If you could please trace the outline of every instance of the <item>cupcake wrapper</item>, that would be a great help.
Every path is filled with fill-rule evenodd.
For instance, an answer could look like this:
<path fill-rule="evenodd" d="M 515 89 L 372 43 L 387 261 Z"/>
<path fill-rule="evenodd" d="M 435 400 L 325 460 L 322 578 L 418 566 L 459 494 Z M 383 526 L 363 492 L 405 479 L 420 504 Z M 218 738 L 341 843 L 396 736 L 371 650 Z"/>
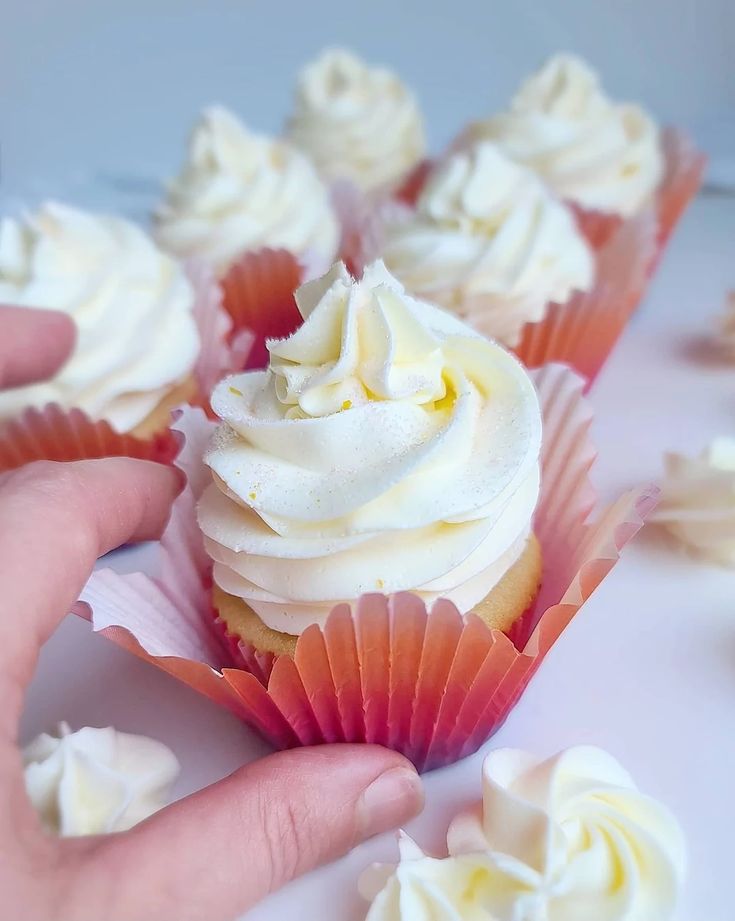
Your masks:
<path fill-rule="evenodd" d="M 657 224 L 650 212 L 622 224 L 609 241 L 598 253 L 595 285 L 589 293 L 576 292 L 565 304 L 550 304 L 542 322 L 527 324 L 523 329 L 520 342 L 513 350 L 527 367 L 532 368 L 551 362 L 565 362 L 584 376 L 590 384 L 599 372 L 640 301 L 657 250 Z"/>
<path fill-rule="evenodd" d="M 170 464 L 179 449 L 179 441 L 167 427 L 147 438 L 116 432 L 107 421 L 94 421 L 80 409 L 65 410 L 54 403 L 40 409 L 30 408 L 17 417 L 0 425 L 0 473 L 37 460 L 69 461 L 116 456 L 124 456 Z M 234 347 L 227 342 L 232 324 L 222 308 L 219 287 L 210 271 L 202 264 L 192 263 L 187 265 L 187 273 L 195 292 L 193 314 L 200 334 L 201 348 L 193 372 L 200 395 L 192 401 L 199 405 L 209 405 L 206 397 L 216 382 L 228 371 L 242 366 L 244 350 L 249 344 L 241 339 Z"/>
<path fill-rule="evenodd" d="M 304 269 L 294 255 L 284 249 L 264 249 L 244 254 L 229 270 L 222 282 L 223 304 L 232 322 L 231 341 L 235 344 L 242 335 L 250 337 L 249 353 L 242 369 L 259 369 L 267 366 L 268 354 L 265 344 L 267 338 L 282 338 L 291 334 L 303 322 L 294 298 L 294 292 L 300 285 L 304 276 Z"/>
<path fill-rule="evenodd" d="M 655 488 L 631 491 L 588 524 L 594 498 L 587 474 L 596 454 L 587 439 L 591 416 L 581 396 L 582 381 L 565 367 L 551 366 L 534 373 L 544 413 L 543 486 L 534 529 L 544 549 L 544 574 L 541 592 L 531 611 L 508 636 L 490 629 L 474 614 L 463 619 L 452 604 L 440 600 L 429 613 L 421 600 L 411 594 L 362 596 L 352 608 L 341 604 L 331 614 L 323 630 L 313 625 L 299 639 L 294 658 L 265 656 L 228 636 L 213 614 L 209 597 L 211 572 L 194 516 L 195 503 L 209 476 L 200 460 L 211 426 L 199 410 L 186 410 L 177 423 L 185 442 L 178 462 L 190 480 L 176 504 L 161 544 L 162 569 L 158 579 L 103 570 L 93 573 L 76 611 L 91 618 L 94 628 L 230 709 L 278 748 L 342 741 L 376 742 L 404 752 L 422 771 L 447 764 L 473 752 L 502 724 L 552 645 L 608 571 L 655 501 Z"/>
<path fill-rule="evenodd" d="M 658 242 L 658 251 L 651 267 L 652 272 L 673 230 L 690 202 L 696 195 L 701 185 L 706 165 L 706 156 L 696 148 L 692 140 L 681 132 L 673 128 L 666 128 L 662 134 L 662 141 L 666 163 L 666 174 L 657 198 Z"/>

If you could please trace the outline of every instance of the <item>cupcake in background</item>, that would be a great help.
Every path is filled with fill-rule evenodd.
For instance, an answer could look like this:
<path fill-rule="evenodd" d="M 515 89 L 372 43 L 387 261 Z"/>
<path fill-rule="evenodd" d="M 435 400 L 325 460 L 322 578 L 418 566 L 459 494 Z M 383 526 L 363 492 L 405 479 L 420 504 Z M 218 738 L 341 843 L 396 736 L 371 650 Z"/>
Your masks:
<path fill-rule="evenodd" d="M 556 54 L 523 83 L 505 111 L 469 125 L 461 142 L 490 139 L 512 158 L 536 171 L 558 196 L 576 207 L 583 230 L 595 245 L 603 245 L 621 221 L 632 218 L 651 205 L 659 214 L 661 240 L 666 238 L 700 183 L 704 160 L 682 136 L 670 130 L 661 131 L 651 116 L 639 105 L 614 101 L 604 92 L 597 74 L 586 62 L 572 54 Z"/>
<path fill-rule="evenodd" d="M 399 185 L 425 156 L 426 144 L 423 121 L 414 95 L 394 73 L 382 67 L 371 67 L 347 50 L 336 49 L 325 51 L 302 71 L 298 81 L 293 112 L 288 123 L 287 132 L 292 141 L 309 155 L 324 178 L 332 182 L 345 179 L 363 193 L 383 192 Z"/>
<path fill-rule="evenodd" d="M 469 137 L 490 139 L 511 157 L 535 170 L 559 197 L 586 210 L 631 217 L 650 202 L 663 177 L 664 161 L 659 129 L 653 119 L 638 105 L 615 102 L 606 95 L 594 70 L 580 58 L 570 54 L 557 54 L 522 84 L 506 111 L 470 126 Z"/>
<path fill-rule="evenodd" d="M 78 333 L 73 354 L 51 380 L 0 392 L 0 424 L 14 419 L 30 407 L 41 409 L 51 402 L 65 410 L 80 409 L 92 420 L 106 420 L 117 433 L 130 433 L 143 439 L 168 428 L 170 410 L 198 394 L 194 371 L 202 343 L 195 318 L 196 291 L 180 264 L 158 248 L 140 228 L 121 218 L 90 213 L 56 203 L 47 203 L 35 213 L 18 219 L 6 218 L 0 224 L 0 302 L 32 308 L 47 308 L 65 312 L 73 318 Z"/>
<path fill-rule="evenodd" d="M 250 132 L 233 113 L 220 106 L 205 109 L 192 132 L 186 161 L 179 175 L 168 184 L 165 197 L 154 212 L 155 237 L 161 246 L 178 257 L 199 257 L 211 265 L 221 278 L 242 255 L 268 249 L 284 249 L 313 269 L 317 275 L 331 264 L 338 251 L 340 230 L 327 188 L 315 171 L 309 159 L 289 143 Z"/>
<path fill-rule="evenodd" d="M 269 342 L 269 370 L 228 377 L 213 391 L 212 406 L 222 421 L 204 458 L 214 476 L 199 505 L 199 518 L 207 550 L 214 561 L 214 603 L 230 635 L 262 652 L 294 656 L 297 638 L 313 625 L 324 626 L 332 609 L 343 601 L 354 605 L 363 594 L 412 592 L 429 606 L 441 598 L 452 602 L 462 615 L 473 611 L 492 628 L 508 632 L 534 601 L 541 579 L 541 552 L 532 527 L 540 486 L 541 412 L 533 384 L 519 363 L 499 346 L 483 338 L 449 314 L 409 296 L 381 263 L 374 263 L 357 282 L 340 266 L 296 292 L 304 325 L 287 340 Z"/>
<path fill-rule="evenodd" d="M 543 321 L 550 302 L 564 304 L 574 292 L 590 292 L 595 280 L 594 254 L 577 227 L 572 212 L 556 198 L 532 171 L 510 160 L 491 143 L 481 142 L 451 155 L 433 173 L 421 193 L 411 216 L 386 224 L 382 255 L 387 267 L 411 293 L 452 311 L 480 332 L 511 347 L 518 345 L 524 325 Z"/>

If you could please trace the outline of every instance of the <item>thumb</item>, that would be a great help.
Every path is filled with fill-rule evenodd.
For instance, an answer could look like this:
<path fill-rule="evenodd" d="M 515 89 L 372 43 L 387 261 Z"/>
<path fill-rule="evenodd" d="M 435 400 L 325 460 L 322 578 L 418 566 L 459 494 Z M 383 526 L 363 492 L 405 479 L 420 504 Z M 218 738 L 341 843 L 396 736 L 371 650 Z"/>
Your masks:
<path fill-rule="evenodd" d="M 279 753 L 242 768 L 224 780 L 173 805 L 127 833 L 100 840 L 99 847 L 86 859 L 94 864 L 84 868 L 84 907 L 79 916 L 124 919 L 196 921 L 232 918 L 291 879 L 341 855 L 366 838 L 395 827 L 416 815 L 423 806 L 422 784 L 412 765 L 398 753 L 367 745 L 334 745 Z"/>

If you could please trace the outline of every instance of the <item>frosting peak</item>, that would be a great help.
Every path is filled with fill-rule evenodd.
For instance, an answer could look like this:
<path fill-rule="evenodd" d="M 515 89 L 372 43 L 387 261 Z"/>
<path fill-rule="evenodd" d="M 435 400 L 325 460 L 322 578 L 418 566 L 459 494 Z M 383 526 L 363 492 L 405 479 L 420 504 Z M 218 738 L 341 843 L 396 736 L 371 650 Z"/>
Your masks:
<path fill-rule="evenodd" d="M 427 856 L 409 839 L 400 839 L 400 862 L 395 869 L 375 867 L 362 877 L 360 887 L 363 895 L 374 900 L 368 918 L 372 921 L 411 921 L 415 918 L 493 921 L 669 921 L 675 909 L 685 871 L 685 844 L 680 826 L 666 808 L 639 792 L 629 774 L 607 752 L 582 745 L 542 761 L 523 751 L 507 749 L 494 751 L 483 762 L 483 803 L 453 819 L 448 832 L 448 858 L 438 860 Z"/>
<path fill-rule="evenodd" d="M 614 213 L 626 217 L 636 214 L 648 201 L 663 178 L 664 162 L 657 125 L 638 105 L 614 103 L 604 93 L 597 75 L 584 61 L 574 55 L 560 54 L 553 57 L 536 73 L 527 78 L 513 99 L 508 110 L 471 126 L 467 135 L 472 139 L 487 138 L 498 144 L 508 155 L 536 171 L 560 197 L 588 209 Z"/>
<path fill-rule="evenodd" d="M 388 225 L 383 255 L 387 265 L 413 293 L 432 300 L 463 317 L 482 332 L 511 346 L 516 345 L 526 323 L 542 320 L 549 302 L 565 302 L 574 290 L 589 290 L 594 280 L 594 259 L 568 208 L 555 199 L 532 171 L 513 162 L 489 142 L 480 142 L 450 156 L 431 176 L 417 203 L 414 216 Z"/>
<path fill-rule="evenodd" d="M 180 256 L 201 256 L 223 274 L 232 262 L 244 252 L 266 247 L 287 249 L 297 256 L 329 265 L 334 257 L 339 243 L 339 226 L 325 186 L 306 157 L 285 141 L 272 139 L 249 132 L 234 114 L 218 105 L 203 112 L 191 135 L 187 161 L 179 176 L 170 183 L 165 201 L 155 211 L 156 236 L 163 247 Z"/>
<path fill-rule="evenodd" d="M 28 406 L 40 407 L 52 401 L 66 408 L 80 408 L 95 419 L 106 419 L 119 431 L 131 431 L 153 411 L 166 394 L 191 373 L 199 350 L 199 336 L 193 314 L 195 295 L 183 269 L 171 257 L 160 251 L 140 228 L 121 218 L 86 212 L 50 201 L 33 214 L 18 220 L 7 218 L 0 223 L 0 301 L 30 308 L 50 308 L 68 313 L 76 323 L 77 337 L 74 353 L 52 380 L 0 393 L 0 420 L 17 414 Z"/>
<path fill-rule="evenodd" d="M 520 554 L 527 538 L 539 488 L 540 411 L 532 383 L 516 360 L 443 311 L 409 297 L 381 263 L 375 263 L 356 282 L 338 265 L 324 278 L 301 288 L 296 299 L 305 318 L 303 326 L 287 340 L 269 343 L 270 369 L 229 378 L 216 388 L 211 404 L 223 422 L 205 458 L 216 478 L 201 500 L 199 518 L 220 588 L 243 599 L 272 628 L 297 635 L 311 623 L 323 623 L 333 606 L 371 591 L 415 591 L 428 601 L 447 596 L 464 612 L 483 599 Z"/>
<path fill-rule="evenodd" d="M 294 111 L 289 123 L 289 133 L 294 142 L 311 156 L 321 173 L 330 180 L 347 179 L 364 191 L 379 189 L 400 181 L 425 155 L 425 140 L 422 119 L 414 96 L 395 74 L 384 68 L 372 68 L 348 51 L 337 49 L 326 51 L 304 69 L 299 79 Z"/>
<path fill-rule="evenodd" d="M 41 734 L 24 750 L 25 780 L 29 797 L 47 830 L 65 836 L 87 835 L 124 831 L 151 815 L 166 804 L 171 787 L 179 772 L 178 760 L 165 745 L 152 739 L 120 732 L 113 729 L 85 727 L 75 732 L 62 722 L 57 735 Z"/>

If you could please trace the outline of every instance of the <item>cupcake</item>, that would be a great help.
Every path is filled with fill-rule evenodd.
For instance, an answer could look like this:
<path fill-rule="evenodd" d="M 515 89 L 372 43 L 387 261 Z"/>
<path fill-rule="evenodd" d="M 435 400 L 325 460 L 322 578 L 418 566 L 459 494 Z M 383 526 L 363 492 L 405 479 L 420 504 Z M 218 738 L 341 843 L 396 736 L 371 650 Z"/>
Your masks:
<path fill-rule="evenodd" d="M 400 184 L 424 157 L 426 148 L 423 121 L 414 95 L 395 74 L 384 68 L 372 68 L 348 51 L 336 49 L 325 51 L 304 69 L 299 78 L 293 110 L 286 130 L 290 139 L 310 157 L 321 174 L 330 182 L 346 180 L 363 193 L 383 192 Z"/>
<path fill-rule="evenodd" d="M 36 213 L 17 219 L 5 218 L 0 225 L 0 302 L 63 311 L 72 317 L 78 331 L 73 355 L 51 380 L 0 392 L 0 422 L 7 423 L 29 407 L 40 409 L 52 402 L 63 410 L 81 410 L 92 420 L 105 420 L 115 432 L 145 438 L 167 429 L 172 408 L 198 395 L 194 370 L 202 343 L 195 318 L 196 292 L 188 276 L 176 261 L 158 249 L 142 230 L 122 218 L 84 212 L 61 204 L 47 202 Z"/>
<path fill-rule="evenodd" d="M 518 345 L 524 325 L 543 321 L 550 303 L 566 303 L 574 292 L 590 292 L 595 278 L 594 254 L 577 227 L 572 212 L 556 198 L 531 170 L 512 161 L 490 142 L 481 142 L 453 154 L 435 170 L 419 197 L 412 215 L 386 225 L 382 255 L 387 267 L 412 294 L 435 303 L 455 313 L 479 331 L 511 347 Z"/>
<path fill-rule="evenodd" d="M 512 356 L 447 313 L 410 296 L 379 262 L 355 282 L 341 265 L 296 292 L 304 324 L 288 339 L 269 342 L 269 369 L 226 378 L 214 391 L 211 406 L 222 421 L 204 458 L 214 477 L 200 500 L 198 515 L 207 551 L 214 562 L 214 604 L 230 636 L 260 652 L 294 656 L 298 637 L 314 624 L 324 628 L 331 610 L 343 603 L 354 605 L 365 593 L 413 593 L 429 607 L 441 598 L 453 603 L 461 614 L 472 612 L 493 629 L 509 632 L 535 599 L 541 579 L 541 552 L 533 531 L 533 514 L 539 497 L 541 418 L 537 395 L 527 373 Z"/>
<path fill-rule="evenodd" d="M 251 133 L 230 111 L 218 106 L 204 110 L 191 135 L 187 159 L 181 172 L 168 186 L 164 200 L 154 212 L 155 237 L 163 248 L 179 257 L 199 257 L 211 264 L 220 277 L 243 255 L 267 249 L 284 249 L 317 271 L 323 271 L 334 259 L 339 245 L 340 231 L 327 188 L 318 176 L 308 158 L 288 142 Z"/>
<path fill-rule="evenodd" d="M 662 236 L 666 236 L 700 182 L 702 158 L 682 149 L 681 139 L 660 130 L 651 116 L 639 105 L 614 101 L 607 96 L 595 71 L 582 59 L 570 54 L 556 54 L 522 84 L 505 111 L 470 125 L 463 140 L 489 139 L 512 158 L 536 171 L 557 196 L 577 207 L 581 224 L 594 244 L 602 245 L 620 222 L 640 214 L 647 206 L 660 210 Z"/>
<path fill-rule="evenodd" d="M 589 440 L 590 415 L 578 376 L 559 364 L 527 373 L 499 347 L 482 339 L 451 316 L 408 297 L 380 265 L 357 283 L 338 269 L 320 285 L 298 292 L 307 319 L 299 335 L 271 345 L 271 369 L 229 379 L 217 391 L 217 408 L 226 421 L 217 425 L 198 408 L 185 407 L 174 424 L 181 448 L 175 463 L 188 479 L 161 539 L 159 576 L 95 571 L 76 610 L 112 640 L 225 707 L 278 748 L 345 742 L 376 743 L 402 752 L 422 771 L 449 764 L 474 752 L 502 725 L 554 644 L 613 566 L 656 500 L 652 488 L 635 489 L 590 516 L 595 496 L 587 474 L 596 452 Z M 539 407 L 543 420 L 543 442 L 539 456 Z M 407 584 L 415 591 L 385 594 Z"/>

